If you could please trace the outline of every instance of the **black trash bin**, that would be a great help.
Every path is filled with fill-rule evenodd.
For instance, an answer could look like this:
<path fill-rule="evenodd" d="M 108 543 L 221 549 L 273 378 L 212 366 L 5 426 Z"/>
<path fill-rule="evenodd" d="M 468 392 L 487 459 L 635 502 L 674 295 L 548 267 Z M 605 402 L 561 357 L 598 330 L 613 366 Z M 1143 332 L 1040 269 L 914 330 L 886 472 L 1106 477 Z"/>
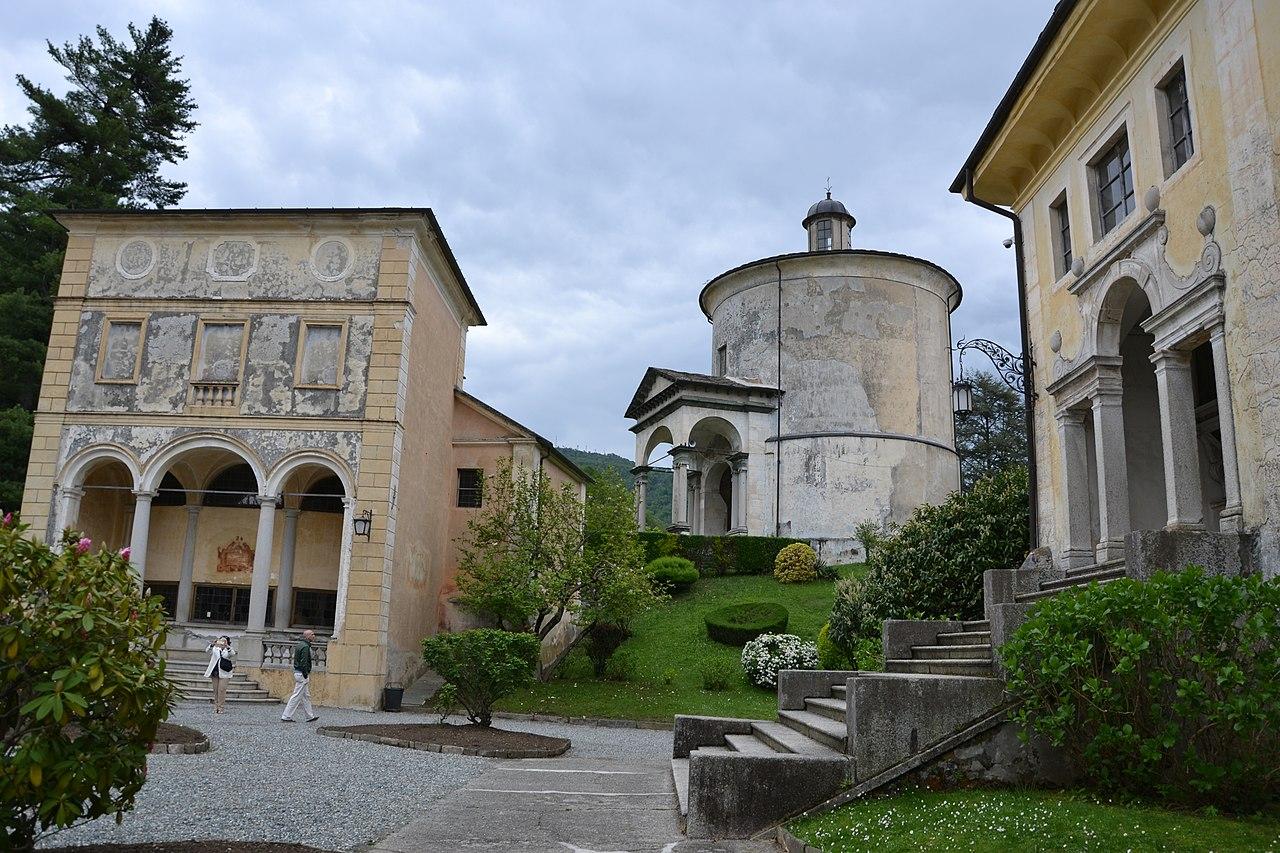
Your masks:
<path fill-rule="evenodd" d="M 402 709 L 402 704 L 404 688 L 396 684 L 388 684 L 383 691 L 383 710 L 389 712 L 400 712 Z"/>

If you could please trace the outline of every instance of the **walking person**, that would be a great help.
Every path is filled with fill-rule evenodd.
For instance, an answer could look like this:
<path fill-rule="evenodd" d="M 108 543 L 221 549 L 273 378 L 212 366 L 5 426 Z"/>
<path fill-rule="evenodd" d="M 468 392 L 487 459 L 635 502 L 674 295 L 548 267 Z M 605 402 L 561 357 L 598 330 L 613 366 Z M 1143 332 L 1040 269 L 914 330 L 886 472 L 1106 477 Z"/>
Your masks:
<path fill-rule="evenodd" d="M 210 654 L 210 659 L 204 676 L 211 679 L 213 690 L 213 701 L 215 714 L 224 713 L 227 685 L 233 674 L 235 651 L 231 646 L 230 637 L 223 635 L 206 647 L 206 652 Z"/>
<path fill-rule="evenodd" d="M 318 717 L 314 712 L 309 693 L 309 678 L 312 668 L 312 642 L 315 636 L 314 631 L 308 629 L 303 632 L 302 638 L 295 646 L 293 658 L 293 674 L 295 686 L 282 715 L 281 720 L 287 722 L 295 722 L 293 717 L 300 704 L 306 717 L 306 722 L 316 721 Z"/>

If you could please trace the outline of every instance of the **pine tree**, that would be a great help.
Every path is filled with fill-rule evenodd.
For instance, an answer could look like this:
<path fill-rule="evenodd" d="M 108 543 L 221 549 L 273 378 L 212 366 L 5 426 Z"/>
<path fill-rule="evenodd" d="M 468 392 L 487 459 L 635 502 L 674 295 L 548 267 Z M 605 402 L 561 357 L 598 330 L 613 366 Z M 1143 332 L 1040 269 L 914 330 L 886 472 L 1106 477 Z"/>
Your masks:
<path fill-rule="evenodd" d="M 66 71 L 70 89 L 61 97 L 18 74 L 16 83 L 29 102 L 30 123 L 0 128 L 0 315 L 6 319 L 0 327 L 0 419 L 6 439 L 26 434 L 27 442 L 0 442 L 0 507 L 14 507 L 20 502 L 31 427 L 31 413 L 36 407 L 65 240 L 64 231 L 47 213 L 58 208 L 161 208 L 178 204 L 187 190 L 184 183 L 163 179 L 160 168 L 186 158 L 184 138 L 195 126 L 189 83 L 180 77 L 181 60 L 171 52 L 172 29 L 161 19 L 153 18 L 144 30 L 130 24 L 123 42 L 98 26 L 95 40 L 87 36 L 59 47 L 47 42 L 48 54 Z"/>
<path fill-rule="evenodd" d="M 972 376 L 973 392 L 972 412 L 956 417 L 956 443 L 960 458 L 962 485 L 966 491 L 977 481 L 1013 466 L 1025 466 L 1028 460 L 1023 399 L 1000 379 L 988 372 L 980 372 Z"/>

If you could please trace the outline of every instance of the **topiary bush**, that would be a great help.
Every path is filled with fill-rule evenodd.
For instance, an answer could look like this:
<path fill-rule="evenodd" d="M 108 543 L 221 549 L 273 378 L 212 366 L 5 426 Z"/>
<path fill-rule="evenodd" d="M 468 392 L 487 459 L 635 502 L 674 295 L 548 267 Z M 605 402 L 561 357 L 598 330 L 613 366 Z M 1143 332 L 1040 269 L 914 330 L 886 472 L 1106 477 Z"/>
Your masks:
<path fill-rule="evenodd" d="M 160 723 L 167 718 L 174 688 L 164 675 L 165 617 L 161 598 L 142 594 L 126 548 L 117 554 L 94 548 L 91 540 L 70 532 L 63 536 L 61 553 L 25 536 L 27 528 L 8 514 L 0 524 L 0 729 L 4 743 L 0 777 L 0 849 L 29 849 L 43 832 L 109 814 L 122 819 L 146 780 L 147 755 Z"/>
<path fill-rule="evenodd" d="M 627 625 L 605 622 L 595 622 L 586 632 L 582 642 L 587 656 L 592 664 L 594 675 L 598 677 L 604 675 L 609 660 L 619 648 L 633 634 Z"/>
<path fill-rule="evenodd" d="M 775 688 L 777 684 L 777 675 L 780 670 L 789 669 L 814 670 L 820 665 L 816 645 L 792 634 L 765 634 L 747 643 L 742 652 L 742 668 L 749 682 L 759 687 Z"/>
<path fill-rule="evenodd" d="M 744 602 L 714 609 L 704 614 L 704 620 L 709 639 L 729 645 L 740 646 L 764 633 L 779 633 L 785 630 L 789 620 L 789 614 L 786 608 L 774 602 Z"/>
<path fill-rule="evenodd" d="M 466 712 L 469 720 L 483 726 L 491 725 L 492 705 L 501 697 L 529 683 L 532 679 L 540 652 L 540 643 L 533 634 L 502 631 L 497 629 L 481 628 L 455 633 L 444 633 L 425 638 L 422 642 L 424 661 L 457 690 L 456 700 Z"/>
<path fill-rule="evenodd" d="M 818 575 L 816 570 L 817 556 L 813 548 L 806 543 L 797 542 L 787 546 L 780 551 L 775 559 L 774 576 L 780 583 L 794 583 L 805 582 L 817 579 Z"/>
<path fill-rule="evenodd" d="M 676 556 L 667 556 L 654 559 L 647 564 L 646 569 L 655 585 L 661 585 L 665 592 L 683 592 L 688 590 L 701 576 L 691 560 Z"/>
<path fill-rule="evenodd" d="M 974 620 L 982 617 L 983 572 L 989 569 L 1016 569 L 1025 555 L 1028 531 L 1028 498 L 1026 469 L 1016 467 L 979 481 L 968 492 L 956 493 L 940 506 L 920 505 L 905 524 L 874 543 L 865 578 L 839 581 L 830 621 L 830 638 L 850 655 L 862 639 L 879 641 L 884 619 L 943 619 Z"/>
<path fill-rule="evenodd" d="M 1280 776 L 1275 767 L 1280 751 L 1280 579 L 1211 577 L 1195 566 L 1179 573 L 1158 572 L 1147 583 L 1126 579 L 1066 592 L 1043 601 L 1000 651 L 1009 672 L 1008 690 L 1021 703 L 1016 716 L 1027 732 L 1034 732 L 1067 749 L 1099 788 L 1195 805 L 1205 804 L 1245 813 L 1280 802 Z"/>

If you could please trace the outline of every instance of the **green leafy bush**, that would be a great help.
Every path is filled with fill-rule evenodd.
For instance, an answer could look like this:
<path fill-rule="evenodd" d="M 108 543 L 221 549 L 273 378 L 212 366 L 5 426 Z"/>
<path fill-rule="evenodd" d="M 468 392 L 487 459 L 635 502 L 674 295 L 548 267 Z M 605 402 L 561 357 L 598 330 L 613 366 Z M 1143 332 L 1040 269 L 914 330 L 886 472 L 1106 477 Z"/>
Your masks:
<path fill-rule="evenodd" d="M 717 692 L 728 690 L 740 674 L 737 666 L 729 661 L 716 659 L 704 663 L 701 670 L 703 689 L 708 691 Z"/>
<path fill-rule="evenodd" d="M 818 575 L 816 570 L 817 556 L 813 548 L 806 543 L 797 542 L 787 546 L 780 551 L 775 559 L 774 576 L 780 583 L 794 583 L 805 582 L 817 579 Z"/>
<path fill-rule="evenodd" d="M 817 578 L 827 580 L 837 580 L 839 577 L 839 569 L 837 565 L 826 562 L 820 559 L 815 562 L 814 570 Z"/>
<path fill-rule="evenodd" d="M 1000 652 L 1010 671 L 1009 691 L 1021 703 L 1017 715 L 1024 727 L 1067 749 L 1100 788 L 1192 804 L 1207 804 L 1246 813 L 1280 801 L 1280 775 L 1275 768 L 1280 749 L 1280 580 L 1207 576 L 1196 566 L 1179 573 L 1160 572 L 1144 583 L 1126 579 L 1062 593 L 1041 603 Z"/>
<path fill-rule="evenodd" d="M 763 633 L 783 633 L 789 621 L 789 613 L 782 605 L 772 602 L 744 602 L 714 609 L 704 614 L 704 620 L 709 638 L 728 645 L 741 646 Z"/>
<path fill-rule="evenodd" d="M 653 531 L 645 531 L 638 534 L 647 561 L 667 556 L 680 556 L 692 561 L 702 577 L 732 575 L 769 574 L 773 572 L 776 556 L 784 547 L 800 540 L 780 537 L 744 536 L 714 536 L 682 535 Z"/>
<path fill-rule="evenodd" d="M 825 623 L 818 632 L 816 643 L 820 668 L 824 670 L 845 670 L 852 669 L 853 665 L 847 653 L 833 642 L 829 636 L 829 623 Z"/>
<path fill-rule="evenodd" d="M 874 543 L 865 579 L 847 579 L 839 582 L 830 621 L 830 638 L 851 655 L 861 639 L 878 640 L 884 619 L 949 619 L 972 620 L 982 617 L 983 572 L 989 569 L 1017 568 L 1025 555 L 1027 538 L 1027 477 L 1025 469 L 1014 468 L 977 482 L 969 492 L 956 493 L 940 506 L 921 505 L 904 525 Z"/>
<path fill-rule="evenodd" d="M 454 633 L 437 634 L 422 640 L 424 661 L 457 690 L 457 701 L 466 711 L 468 719 L 483 726 L 491 725 L 492 707 L 496 700 L 530 682 L 537 664 L 540 648 L 539 640 L 531 634 L 483 628 Z"/>
<path fill-rule="evenodd" d="M 597 678 L 604 674 L 609 660 L 624 642 L 632 635 L 629 626 L 607 622 L 595 622 L 586 632 L 583 642 L 585 651 L 592 664 L 594 674 Z"/>
<path fill-rule="evenodd" d="M 65 534 L 61 553 L 25 537 L 26 526 L 15 524 L 10 514 L 0 524 L 0 732 L 5 742 L 0 768 L 0 840 L 4 849 L 28 849 L 43 831 L 112 813 L 120 821 L 145 781 L 147 754 L 159 725 L 168 715 L 174 688 L 164 675 L 165 617 L 160 597 L 143 597 L 125 551 L 118 554 L 92 549 L 92 542 L 76 533 Z"/>
<path fill-rule="evenodd" d="M 860 638 L 855 643 L 851 654 L 830 640 L 829 623 L 820 628 L 817 638 L 817 647 L 821 669 L 875 671 L 883 670 L 884 664 L 881 638 Z"/>
<path fill-rule="evenodd" d="M 656 558 L 647 564 L 646 569 L 655 584 L 661 585 L 667 592 L 682 592 L 688 590 L 700 577 L 699 573 L 693 562 L 683 557 L 670 556 Z"/>
<path fill-rule="evenodd" d="M 609 681 L 622 682 L 632 681 L 635 677 L 639 667 L 634 651 L 624 649 L 617 652 L 608 659 L 604 671 L 604 678 Z"/>

